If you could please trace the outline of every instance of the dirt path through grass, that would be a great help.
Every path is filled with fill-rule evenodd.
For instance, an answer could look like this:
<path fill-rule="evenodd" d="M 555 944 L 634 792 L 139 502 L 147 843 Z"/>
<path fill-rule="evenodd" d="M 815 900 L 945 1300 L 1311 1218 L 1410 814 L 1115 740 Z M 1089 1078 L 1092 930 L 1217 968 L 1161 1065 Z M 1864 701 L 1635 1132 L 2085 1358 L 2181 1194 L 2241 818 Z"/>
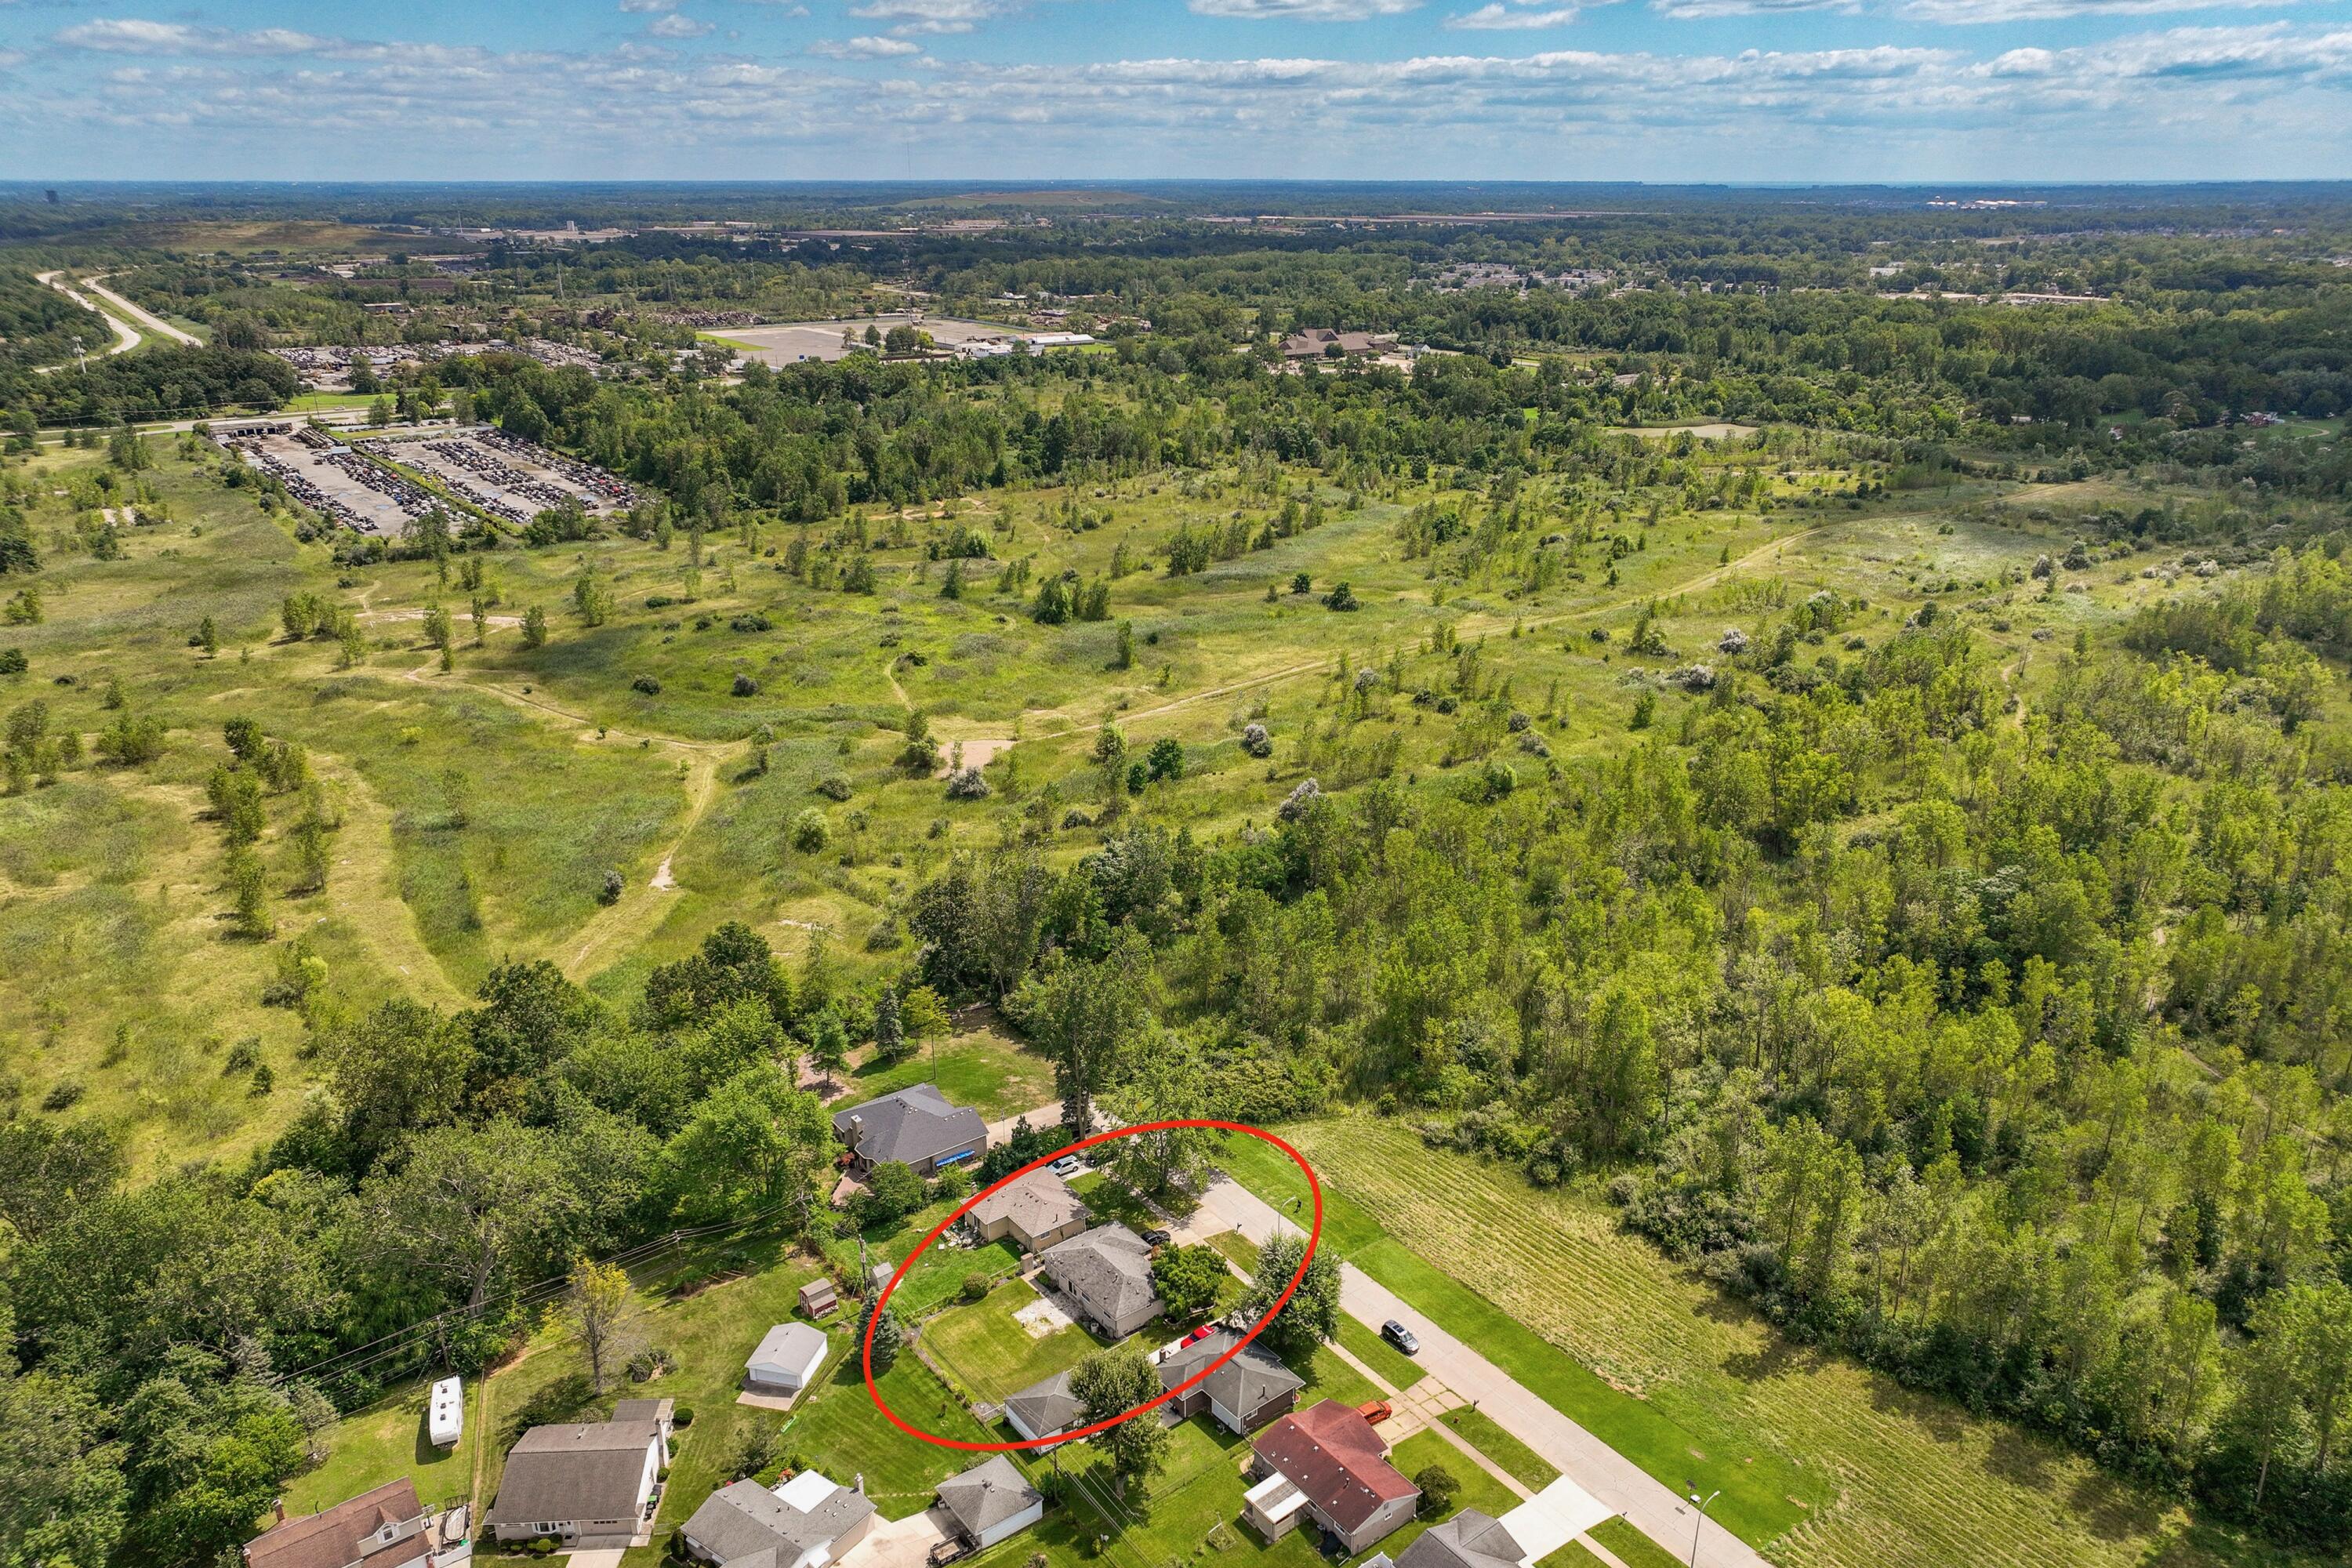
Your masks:
<path fill-rule="evenodd" d="M 625 889 L 619 900 L 599 912 L 580 931 L 581 944 L 562 968 L 575 981 L 593 973 L 601 961 L 620 944 L 649 936 L 667 912 L 679 889 L 672 870 L 675 858 L 695 830 L 715 797 L 719 756 L 714 752 L 703 751 L 690 760 L 686 783 L 689 808 L 677 836 L 664 854 L 651 878 L 642 889 Z"/>
<path fill-rule="evenodd" d="M 425 1000 L 463 1005 L 467 996 L 450 978 L 421 937 L 414 911 L 400 893 L 391 811 L 347 760 L 313 752 L 313 767 L 344 792 L 343 824 L 335 839 L 336 871 L 328 887 L 336 912 L 349 921 L 356 937 L 389 973 L 396 973 L 425 993 Z"/>

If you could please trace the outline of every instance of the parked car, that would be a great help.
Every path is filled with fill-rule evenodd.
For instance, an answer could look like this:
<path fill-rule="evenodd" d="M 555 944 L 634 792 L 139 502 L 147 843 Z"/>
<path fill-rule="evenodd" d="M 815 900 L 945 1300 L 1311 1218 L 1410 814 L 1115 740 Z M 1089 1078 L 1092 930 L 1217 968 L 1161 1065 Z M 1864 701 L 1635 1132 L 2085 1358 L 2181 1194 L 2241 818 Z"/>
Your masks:
<path fill-rule="evenodd" d="M 1214 1330 L 1215 1324 L 1204 1324 L 1196 1328 L 1186 1335 L 1181 1343 L 1187 1346 L 1195 1343 L 1210 1335 Z"/>
<path fill-rule="evenodd" d="M 1387 1400 L 1376 1399 L 1365 1403 L 1358 1407 L 1358 1411 L 1368 1422 L 1376 1426 L 1390 1419 L 1393 1414 L 1392 1406 Z"/>
<path fill-rule="evenodd" d="M 1087 1167 L 1076 1155 L 1066 1155 L 1053 1163 L 1050 1168 L 1052 1173 L 1066 1180 L 1084 1173 Z"/>
<path fill-rule="evenodd" d="M 1159 1247 L 1169 1245 L 1172 1239 L 1172 1232 L 1163 1227 L 1155 1227 L 1144 1230 L 1141 1234 L 1141 1239 L 1150 1246 Z"/>
<path fill-rule="evenodd" d="M 1416 1355 L 1419 1348 L 1417 1338 L 1409 1329 L 1396 1320 L 1388 1320 L 1381 1325 L 1381 1336 L 1405 1355 Z"/>

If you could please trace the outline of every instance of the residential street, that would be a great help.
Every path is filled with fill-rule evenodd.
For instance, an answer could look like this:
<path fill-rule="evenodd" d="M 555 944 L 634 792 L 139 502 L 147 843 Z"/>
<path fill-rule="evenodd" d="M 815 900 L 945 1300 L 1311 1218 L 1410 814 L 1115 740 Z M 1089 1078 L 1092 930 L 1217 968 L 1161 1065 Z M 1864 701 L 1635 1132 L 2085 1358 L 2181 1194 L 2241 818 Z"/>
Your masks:
<path fill-rule="evenodd" d="M 1412 1330 L 1421 1343 L 1417 1360 L 1449 1389 L 1478 1408 L 1589 1492 L 1683 1560 L 1688 1561 L 1696 1510 L 1680 1494 L 1655 1479 L 1351 1264 L 1342 1263 L 1342 1310 L 1375 1331 L 1391 1317 Z M 1222 1176 L 1209 1187 L 1181 1239 L 1194 1240 L 1230 1227 L 1261 1244 L 1282 1230 L 1302 1230 L 1240 1184 Z M 1701 1568 L 1768 1568 L 1764 1557 L 1710 1519 L 1700 1527 L 1696 1561 Z"/>

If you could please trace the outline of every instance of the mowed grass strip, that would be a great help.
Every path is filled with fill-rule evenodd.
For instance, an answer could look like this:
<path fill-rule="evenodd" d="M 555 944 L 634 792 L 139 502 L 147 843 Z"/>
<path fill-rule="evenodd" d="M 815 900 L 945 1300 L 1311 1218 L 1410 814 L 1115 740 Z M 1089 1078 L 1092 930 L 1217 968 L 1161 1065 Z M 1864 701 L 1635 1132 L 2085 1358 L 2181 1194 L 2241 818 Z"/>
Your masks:
<path fill-rule="evenodd" d="M 1589 1532 L 1591 1538 L 1631 1568 L 1682 1568 L 1684 1560 L 1657 1543 L 1620 1516 L 1605 1521 Z"/>
<path fill-rule="evenodd" d="M 1380 1215 L 1395 1237 L 1354 1259 L 1669 1486 L 1725 1490 L 1709 1515 L 1783 1563 L 1874 1568 L 1910 1564 L 2185 1563 L 2252 1561 L 2221 1531 L 2193 1528 L 2181 1507 L 2125 1484 L 2060 1445 L 2006 1423 L 1973 1418 L 1948 1401 L 1913 1392 L 1846 1359 L 1789 1344 L 1761 1321 L 1616 1227 L 1613 1213 L 1591 1195 L 1536 1190 L 1511 1169 L 1427 1147 L 1409 1129 L 1360 1118 L 1289 1129 L 1326 1180 Z M 1475 1292 L 1431 1267 L 1428 1258 L 1458 1258 L 1477 1281 Z M 1588 1368 L 1602 1366 L 1639 1395 L 1613 1389 Z"/>
<path fill-rule="evenodd" d="M 1538 1491 L 1559 1478 L 1560 1471 L 1481 1411 L 1466 1405 L 1444 1413 L 1439 1419 L 1475 1448 L 1532 1490 Z"/>
<path fill-rule="evenodd" d="M 1338 1338 L 1339 1344 L 1400 1393 L 1410 1388 L 1424 1375 L 1424 1370 L 1415 1359 L 1403 1354 L 1381 1338 L 1376 1331 L 1342 1313 Z"/>

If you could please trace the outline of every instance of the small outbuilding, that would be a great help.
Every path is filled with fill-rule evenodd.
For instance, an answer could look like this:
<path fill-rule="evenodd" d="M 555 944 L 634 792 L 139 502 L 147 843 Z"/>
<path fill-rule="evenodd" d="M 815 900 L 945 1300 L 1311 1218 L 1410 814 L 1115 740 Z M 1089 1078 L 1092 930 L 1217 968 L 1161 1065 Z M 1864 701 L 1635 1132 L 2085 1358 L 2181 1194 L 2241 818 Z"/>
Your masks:
<path fill-rule="evenodd" d="M 772 1326 L 746 1361 L 745 1385 L 752 1392 L 765 1394 L 797 1394 L 809 1384 L 826 1358 L 829 1348 L 826 1334 L 807 1323 L 793 1322 Z"/>
<path fill-rule="evenodd" d="M 828 1278 L 821 1278 L 801 1286 L 798 1297 L 799 1309 L 812 1320 L 821 1319 L 837 1310 L 839 1303 L 834 1282 Z"/>
<path fill-rule="evenodd" d="M 937 1495 L 940 1506 L 954 1519 L 958 1534 L 974 1550 L 982 1550 L 1037 1523 L 1042 1517 L 1045 1500 L 1001 1453 L 940 1485 Z"/>

